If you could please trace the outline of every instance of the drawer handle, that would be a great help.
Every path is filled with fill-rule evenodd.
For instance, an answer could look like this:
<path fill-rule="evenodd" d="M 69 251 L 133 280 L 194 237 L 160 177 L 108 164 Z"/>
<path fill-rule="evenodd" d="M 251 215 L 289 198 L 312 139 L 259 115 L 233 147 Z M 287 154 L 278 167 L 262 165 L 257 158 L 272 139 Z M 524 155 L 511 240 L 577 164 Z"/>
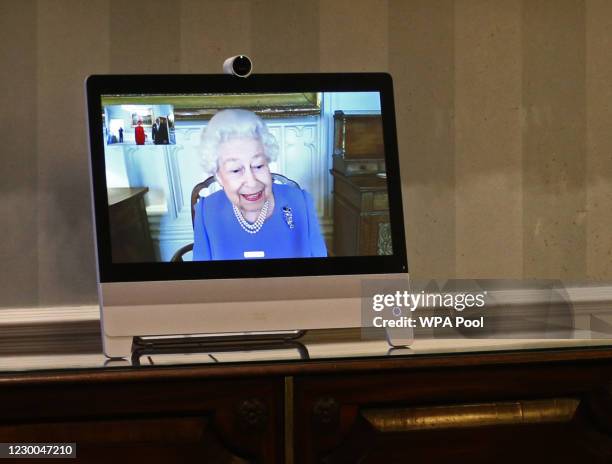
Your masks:
<path fill-rule="evenodd" d="M 463 428 L 513 424 L 567 422 L 573 418 L 580 401 L 572 398 L 559 398 L 557 399 L 531 400 L 474 404 L 466 404 L 423 407 L 384 409 L 370 409 L 362 411 L 362 414 L 370 424 L 380 432 L 399 432 L 421 430 Z"/>
<path fill-rule="evenodd" d="M 268 417 L 268 412 L 266 404 L 257 398 L 252 398 L 241 402 L 238 407 L 239 424 L 245 429 L 258 430 L 265 428 Z"/>

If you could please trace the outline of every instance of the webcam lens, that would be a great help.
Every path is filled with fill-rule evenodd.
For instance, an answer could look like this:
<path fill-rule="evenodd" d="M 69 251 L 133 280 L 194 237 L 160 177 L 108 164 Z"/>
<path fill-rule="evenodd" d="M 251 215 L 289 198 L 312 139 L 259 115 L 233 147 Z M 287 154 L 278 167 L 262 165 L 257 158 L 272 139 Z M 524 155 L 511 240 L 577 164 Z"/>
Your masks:
<path fill-rule="evenodd" d="M 246 75 L 250 73 L 251 69 L 251 64 L 250 59 L 244 56 L 239 56 L 233 61 L 233 66 L 234 72 L 238 75 Z"/>

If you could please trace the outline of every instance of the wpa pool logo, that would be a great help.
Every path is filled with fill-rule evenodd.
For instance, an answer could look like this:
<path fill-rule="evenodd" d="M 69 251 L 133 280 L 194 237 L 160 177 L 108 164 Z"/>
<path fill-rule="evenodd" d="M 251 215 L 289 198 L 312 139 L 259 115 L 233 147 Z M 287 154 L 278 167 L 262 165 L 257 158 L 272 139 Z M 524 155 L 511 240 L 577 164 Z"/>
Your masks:
<path fill-rule="evenodd" d="M 420 316 L 416 319 L 419 321 L 419 326 L 423 328 L 484 328 L 484 315 L 476 318 L 467 318 L 460 316 L 453 317 L 451 316 Z"/>

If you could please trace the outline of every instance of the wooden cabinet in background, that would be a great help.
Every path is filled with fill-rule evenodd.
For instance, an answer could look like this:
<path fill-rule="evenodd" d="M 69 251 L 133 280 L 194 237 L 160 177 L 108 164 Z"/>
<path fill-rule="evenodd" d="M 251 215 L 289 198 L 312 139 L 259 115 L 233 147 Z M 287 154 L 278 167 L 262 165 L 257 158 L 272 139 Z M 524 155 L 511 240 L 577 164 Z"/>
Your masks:
<path fill-rule="evenodd" d="M 334 116 L 334 134 L 333 169 L 348 176 L 369 174 L 374 175 L 385 172 L 385 163 L 384 144 L 381 114 L 348 114 L 342 111 L 335 111 Z"/>
<path fill-rule="evenodd" d="M 332 255 L 337 256 L 360 256 L 392 254 L 392 249 L 389 216 L 382 121 L 380 114 L 365 114 L 336 111 L 334 115 L 334 147 L 332 177 L 333 175 L 333 195 L 334 227 Z"/>
<path fill-rule="evenodd" d="M 384 159 L 384 143 L 383 136 L 382 119 L 380 114 L 373 114 L 353 113 L 341 111 L 334 112 L 334 155 L 339 155 L 345 158 L 352 159 Z"/>
<path fill-rule="evenodd" d="M 375 175 L 347 176 L 332 169 L 333 183 L 334 232 L 333 237 L 333 256 L 360 256 L 392 254 L 391 237 L 389 217 L 387 186 L 386 180 Z"/>
<path fill-rule="evenodd" d="M 144 198 L 149 189 L 145 187 L 139 188 L 108 188 L 109 214 L 112 252 L 112 258 L 114 263 L 130 262 L 139 263 L 155 262 L 156 258 L 149 227 Z"/>

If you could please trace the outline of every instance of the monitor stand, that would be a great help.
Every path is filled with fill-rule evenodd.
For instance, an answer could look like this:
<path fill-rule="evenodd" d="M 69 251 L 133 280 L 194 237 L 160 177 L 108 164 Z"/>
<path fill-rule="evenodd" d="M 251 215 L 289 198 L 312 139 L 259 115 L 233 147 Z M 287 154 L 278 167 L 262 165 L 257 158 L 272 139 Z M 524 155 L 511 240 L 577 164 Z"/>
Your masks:
<path fill-rule="evenodd" d="M 303 330 L 293 330 L 291 331 L 262 332 L 231 334 L 197 335 L 191 335 L 180 337 L 134 337 L 131 359 L 132 365 L 136 366 L 140 365 L 140 358 L 144 356 L 167 354 L 200 353 L 219 353 L 249 351 L 263 351 L 285 349 L 296 349 L 301 360 L 309 359 L 309 354 L 307 348 L 296 340 L 307 332 Z M 216 361 L 215 357 L 211 358 Z"/>
<path fill-rule="evenodd" d="M 298 349 L 301 359 L 309 359 L 307 351 L 304 345 L 295 341 L 305 334 L 307 330 L 288 330 L 286 331 L 250 332 L 215 334 L 194 334 L 178 336 L 145 336 L 123 337 L 106 337 L 105 342 L 112 344 L 114 350 L 120 349 L 119 353 L 131 353 L 132 362 L 143 354 L 151 354 L 150 350 L 161 350 L 168 354 L 195 351 L 186 351 L 196 349 L 200 352 L 209 351 L 223 352 L 234 351 L 244 351 L 262 349 L 275 349 L 284 348 L 280 345 L 289 345 L 293 342 L 294 348 Z M 411 346 L 414 342 L 414 331 L 410 328 L 398 328 L 394 329 L 386 328 L 385 332 L 386 340 L 390 348 L 405 348 Z M 116 360 L 125 359 L 126 355 L 119 357 L 110 357 L 109 360 Z"/>
<path fill-rule="evenodd" d="M 111 360 L 124 359 L 139 349 L 157 347 L 177 347 L 181 346 L 187 349 L 196 346 L 217 346 L 221 347 L 225 345 L 252 345 L 258 343 L 279 343 L 297 339 L 305 334 L 306 330 L 285 330 L 281 331 L 270 331 L 227 333 L 154 336 L 128 336 L 110 337 L 104 334 L 105 352 L 121 353 L 121 356 L 108 356 Z"/>
<path fill-rule="evenodd" d="M 199 334 L 168 335 L 146 336 L 142 335 L 126 336 L 109 336 L 103 333 L 103 338 L 104 352 L 109 360 L 128 359 L 135 349 L 154 345 L 159 346 L 181 345 L 186 347 L 191 345 L 198 344 L 244 343 L 251 344 L 254 342 L 276 342 L 290 340 L 294 340 L 303 336 L 307 330 L 279 330 L 277 331 L 262 331 L 227 333 Z"/>

